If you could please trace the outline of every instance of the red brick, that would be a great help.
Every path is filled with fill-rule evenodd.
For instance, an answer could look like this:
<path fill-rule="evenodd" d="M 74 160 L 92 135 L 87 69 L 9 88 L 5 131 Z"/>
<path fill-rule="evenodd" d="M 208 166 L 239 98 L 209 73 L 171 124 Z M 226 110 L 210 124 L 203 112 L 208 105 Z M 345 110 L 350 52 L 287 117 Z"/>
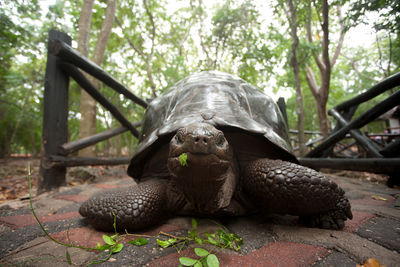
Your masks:
<path fill-rule="evenodd" d="M 297 243 L 285 242 L 278 242 L 274 243 L 270 243 L 255 251 L 244 256 L 235 254 L 218 253 L 217 256 L 220 262 L 220 266 L 267 266 L 271 267 L 278 266 L 310 266 L 328 253 L 327 249 L 310 245 Z M 179 257 L 184 256 L 197 258 L 194 254 L 192 248 L 181 252 L 181 255 L 174 253 L 155 260 L 149 263 L 149 266 L 175 266 L 179 265 Z"/>
<path fill-rule="evenodd" d="M 150 237 L 156 236 L 162 232 L 167 233 L 179 230 L 180 228 L 174 225 L 168 224 L 163 224 L 163 225 L 153 228 L 150 229 L 146 231 L 138 232 L 130 232 L 129 234 L 125 234 L 121 235 L 121 242 L 125 243 L 138 238 L 139 236 Z"/>
<path fill-rule="evenodd" d="M 85 201 L 89 199 L 89 197 L 88 196 L 78 195 L 62 195 L 55 198 L 60 199 L 61 199 L 75 202 L 80 203 Z"/>
<path fill-rule="evenodd" d="M 348 220 L 345 222 L 345 226 L 343 229 L 343 231 L 353 233 L 360 227 L 364 224 L 371 219 L 375 217 L 375 215 L 371 213 L 367 212 L 357 211 L 352 210 L 353 215 L 353 219 L 352 220 Z"/>
<path fill-rule="evenodd" d="M 56 240 L 60 242 L 67 243 L 69 243 L 68 238 L 69 235 L 69 238 L 70 242 L 71 242 L 75 245 L 93 248 L 95 248 L 98 242 L 102 244 L 104 244 L 105 243 L 102 237 L 102 235 L 106 234 L 109 235 L 109 233 L 101 232 L 100 232 L 88 227 L 84 227 L 80 228 L 75 228 L 60 232 L 50 234 Z M 68 231 L 68 235 L 67 234 Z"/>
<path fill-rule="evenodd" d="M 361 199 L 350 200 L 351 205 L 352 204 L 356 204 L 366 206 L 388 206 L 395 200 L 393 197 L 389 196 L 384 196 L 383 198 L 387 199 L 386 200 L 374 199 L 372 195 Z M 382 197 L 377 195 L 376 195 L 376 197 Z"/>
<path fill-rule="evenodd" d="M 108 184 L 95 184 L 94 186 L 98 188 L 105 189 L 111 189 L 115 188 L 126 187 L 126 185 L 109 184 Z"/>
<path fill-rule="evenodd" d="M 102 231 L 97 231 L 92 228 L 88 227 L 84 227 L 80 228 L 76 228 L 56 233 L 52 233 L 51 236 L 57 240 L 64 243 L 68 243 L 67 231 L 69 236 L 70 241 L 75 245 L 83 246 L 88 247 L 96 247 L 97 243 L 98 242 L 104 245 L 104 241 L 102 237 L 104 234 L 109 235 L 111 233 L 100 232 Z M 179 229 L 177 226 L 165 224 L 152 230 L 146 232 L 138 233 L 138 235 L 145 235 L 152 236 L 156 235 L 161 232 L 167 233 Z M 123 244 L 124 243 L 137 238 L 136 236 L 123 234 L 120 240 Z"/>
<path fill-rule="evenodd" d="M 22 215 L 11 216 L 5 217 L 0 217 L 0 223 L 6 224 L 14 229 L 31 225 L 37 224 L 36 220 L 32 214 L 24 214 Z M 81 215 L 77 212 L 67 212 L 69 213 L 53 214 L 54 215 L 38 216 L 38 217 L 41 223 L 45 223 L 49 222 L 65 220 L 68 219 L 81 217 Z"/>
<path fill-rule="evenodd" d="M 142 233 L 145 235 L 154 236 L 160 233 L 161 232 L 168 233 L 170 232 L 179 230 L 180 228 L 174 225 L 168 224 L 162 224 L 164 225 L 157 226 L 154 228 L 148 230 Z"/>

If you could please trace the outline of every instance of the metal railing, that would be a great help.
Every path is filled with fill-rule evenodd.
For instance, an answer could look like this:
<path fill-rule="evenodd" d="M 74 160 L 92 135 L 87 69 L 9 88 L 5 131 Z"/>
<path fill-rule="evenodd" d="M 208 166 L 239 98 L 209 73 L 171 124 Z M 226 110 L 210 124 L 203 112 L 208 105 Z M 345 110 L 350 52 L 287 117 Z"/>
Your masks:
<path fill-rule="evenodd" d="M 139 138 L 139 132 L 136 127 L 140 126 L 140 122 L 132 123 L 126 119 L 116 106 L 100 93 L 97 89 L 83 74 L 80 70 L 82 70 L 101 81 L 106 85 L 135 103 L 146 109 L 147 103 L 132 93 L 132 92 L 93 62 L 81 55 L 70 46 L 71 42 L 71 38 L 65 33 L 52 30 L 49 32 L 48 47 L 48 52 L 45 79 L 43 127 L 42 135 L 43 153 L 41 160 L 39 188 L 39 192 L 47 191 L 65 184 L 66 167 L 74 166 L 93 165 L 112 165 L 129 163 L 130 158 L 126 157 L 112 158 L 86 157 L 69 157 L 68 155 L 79 150 L 127 131 L 130 131 L 135 137 Z M 120 122 L 122 126 L 79 140 L 68 143 L 68 101 L 69 79 L 72 78 L 90 95 L 106 109 Z"/>
<path fill-rule="evenodd" d="M 335 118 L 337 122 L 335 129 L 331 132 L 328 138 L 314 148 L 303 158 L 299 159 L 302 164 L 314 168 L 326 168 L 364 171 L 388 174 L 394 176 L 400 174 L 400 136 L 395 134 L 390 136 L 395 140 L 380 147 L 366 135 L 361 132 L 360 128 L 375 120 L 383 114 L 400 105 L 400 90 L 395 91 L 388 97 L 356 118 L 353 117 L 359 105 L 374 98 L 383 93 L 400 85 L 400 73 L 397 73 L 377 84 L 365 92 L 355 97 L 340 104 L 328 111 L 328 114 Z M 334 146 L 347 136 L 351 135 L 357 145 L 366 151 L 368 158 L 335 158 L 333 151 Z"/>

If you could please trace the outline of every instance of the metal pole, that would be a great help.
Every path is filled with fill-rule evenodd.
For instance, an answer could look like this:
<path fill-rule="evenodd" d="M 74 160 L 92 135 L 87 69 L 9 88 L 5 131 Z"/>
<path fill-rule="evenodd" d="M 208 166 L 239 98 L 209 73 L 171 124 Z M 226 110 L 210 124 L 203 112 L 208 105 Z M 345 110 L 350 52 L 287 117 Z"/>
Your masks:
<path fill-rule="evenodd" d="M 44 102 L 43 121 L 42 138 L 43 154 L 41 159 L 40 174 L 38 189 L 39 193 L 53 189 L 65 184 L 66 166 L 52 166 L 49 155 L 57 155 L 59 146 L 67 142 L 68 138 L 68 96 L 69 78 L 59 67 L 56 56 L 48 52 L 44 88 Z M 71 44 L 71 39 L 67 34 L 53 30 L 50 30 L 49 34 L 48 45 L 55 39 L 61 40 L 66 43 Z"/>

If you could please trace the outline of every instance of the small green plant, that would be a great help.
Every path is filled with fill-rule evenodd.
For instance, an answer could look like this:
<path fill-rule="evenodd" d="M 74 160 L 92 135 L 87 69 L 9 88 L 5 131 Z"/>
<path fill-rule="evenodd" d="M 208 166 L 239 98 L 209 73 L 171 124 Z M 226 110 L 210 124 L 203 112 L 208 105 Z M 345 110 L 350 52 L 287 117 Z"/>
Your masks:
<path fill-rule="evenodd" d="M 209 244 L 215 247 L 210 251 L 200 247 L 195 247 L 194 252 L 199 258 L 193 258 L 181 256 L 178 261 L 184 266 L 189 266 L 200 267 L 202 266 L 215 267 L 219 266 L 219 261 L 216 255 L 221 249 L 231 249 L 236 251 L 240 250 L 243 241 L 241 237 L 229 232 L 229 230 L 218 224 L 221 228 L 217 229 L 216 233 L 211 234 L 206 232 L 201 235 L 198 233 L 196 220 L 192 218 L 192 229 L 188 231 L 188 235 L 184 237 L 179 237 L 168 235 L 170 238 L 166 240 L 157 239 L 157 243 L 160 247 L 165 248 L 172 246 L 174 246 L 179 254 L 181 254 L 181 250 L 190 242 L 195 242 L 199 245 Z"/>
<path fill-rule="evenodd" d="M 187 161 L 187 155 L 186 153 L 182 153 L 179 157 L 180 163 L 182 166 L 188 166 Z"/>
<path fill-rule="evenodd" d="M 96 259 L 92 262 L 87 265 L 88 266 L 101 263 L 109 260 L 112 254 L 117 253 L 121 251 L 124 245 L 121 243 L 119 243 L 119 236 L 116 230 L 116 217 L 113 212 L 114 220 L 113 226 L 114 228 L 115 234 L 110 236 L 103 235 L 103 239 L 106 244 L 102 245 L 98 243 L 96 248 L 75 245 L 70 241 L 69 232 L 68 228 L 67 235 L 67 239 L 69 243 L 64 243 L 57 240 L 52 237 L 47 231 L 42 224 L 37 216 L 35 211 L 33 207 L 31 181 L 31 174 L 30 163 L 28 163 L 28 176 L 29 192 L 30 208 L 33 215 L 39 226 L 46 236 L 52 241 L 62 246 L 66 247 L 66 257 L 68 265 L 72 265 L 72 263 L 68 248 L 77 248 L 85 250 L 91 250 L 104 251 L 108 252 L 107 256 L 102 259 Z"/>
<path fill-rule="evenodd" d="M 148 244 L 148 240 L 144 238 L 139 237 L 135 240 L 132 240 L 127 243 L 137 246 L 142 246 Z"/>
<path fill-rule="evenodd" d="M 197 221 L 192 218 L 192 229 L 188 231 L 187 236 L 180 237 L 161 232 L 156 236 L 165 236 L 169 239 L 162 239 L 156 238 L 157 244 L 162 248 L 174 247 L 180 255 L 183 248 L 191 242 L 195 242 L 200 246 L 207 244 L 214 246 L 209 250 L 199 247 L 194 247 L 194 252 L 198 257 L 197 259 L 182 256 L 179 258 L 180 266 L 209 267 L 219 267 L 219 261 L 216 254 L 223 249 L 231 249 L 236 251 L 240 250 L 242 243 L 242 238 L 232 233 L 225 227 L 219 224 L 220 228 L 216 232 L 211 234 L 206 232 L 199 234 L 197 227 Z M 107 252 L 106 257 L 100 259 L 101 255 L 87 265 L 99 264 L 107 261 L 111 258 L 112 254 L 119 253 L 125 245 L 119 242 L 120 237 L 116 229 L 116 216 L 113 212 L 114 221 L 113 225 L 114 231 L 114 235 L 102 235 L 105 244 L 97 243 L 96 248 L 75 245 L 70 241 L 68 228 L 67 235 L 67 239 L 69 243 L 63 243 L 53 238 L 44 227 L 38 218 L 34 210 L 31 192 L 31 172 L 30 165 L 28 162 L 28 174 L 29 192 L 30 208 L 34 217 L 44 234 L 52 241 L 66 247 L 66 258 L 69 265 L 73 265 L 67 248 L 77 248 L 85 250 L 94 250 Z M 142 246 L 148 244 L 148 239 L 154 236 L 129 234 L 127 231 L 126 235 L 140 236 L 133 240 L 127 243 L 137 246 Z M 181 163 L 183 166 L 181 158 L 182 155 L 185 155 L 183 161 L 186 165 L 187 154 L 183 153 L 180 157 Z"/>

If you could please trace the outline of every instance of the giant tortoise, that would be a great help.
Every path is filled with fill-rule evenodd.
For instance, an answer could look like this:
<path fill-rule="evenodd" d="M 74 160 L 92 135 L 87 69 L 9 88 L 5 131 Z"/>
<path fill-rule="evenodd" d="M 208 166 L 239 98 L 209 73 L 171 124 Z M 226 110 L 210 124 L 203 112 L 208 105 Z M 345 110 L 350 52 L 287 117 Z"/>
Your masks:
<path fill-rule="evenodd" d="M 302 223 L 314 227 L 339 229 L 343 228 L 345 219 L 352 217 L 349 201 L 344 195 L 344 191 L 336 184 L 318 172 L 303 166 L 299 165 L 291 150 L 286 123 L 274 101 L 268 96 L 243 80 L 229 74 L 215 71 L 207 71 L 194 74 L 182 80 L 165 93 L 150 103 L 144 117 L 139 144 L 128 168 L 128 174 L 134 178 L 137 184 L 127 188 L 95 196 L 81 205 L 79 212 L 92 225 L 99 230 L 112 230 L 114 217 L 119 230 L 135 230 L 155 225 L 175 215 L 187 215 L 212 217 L 233 216 L 257 213 L 270 213 L 298 215 Z"/>

